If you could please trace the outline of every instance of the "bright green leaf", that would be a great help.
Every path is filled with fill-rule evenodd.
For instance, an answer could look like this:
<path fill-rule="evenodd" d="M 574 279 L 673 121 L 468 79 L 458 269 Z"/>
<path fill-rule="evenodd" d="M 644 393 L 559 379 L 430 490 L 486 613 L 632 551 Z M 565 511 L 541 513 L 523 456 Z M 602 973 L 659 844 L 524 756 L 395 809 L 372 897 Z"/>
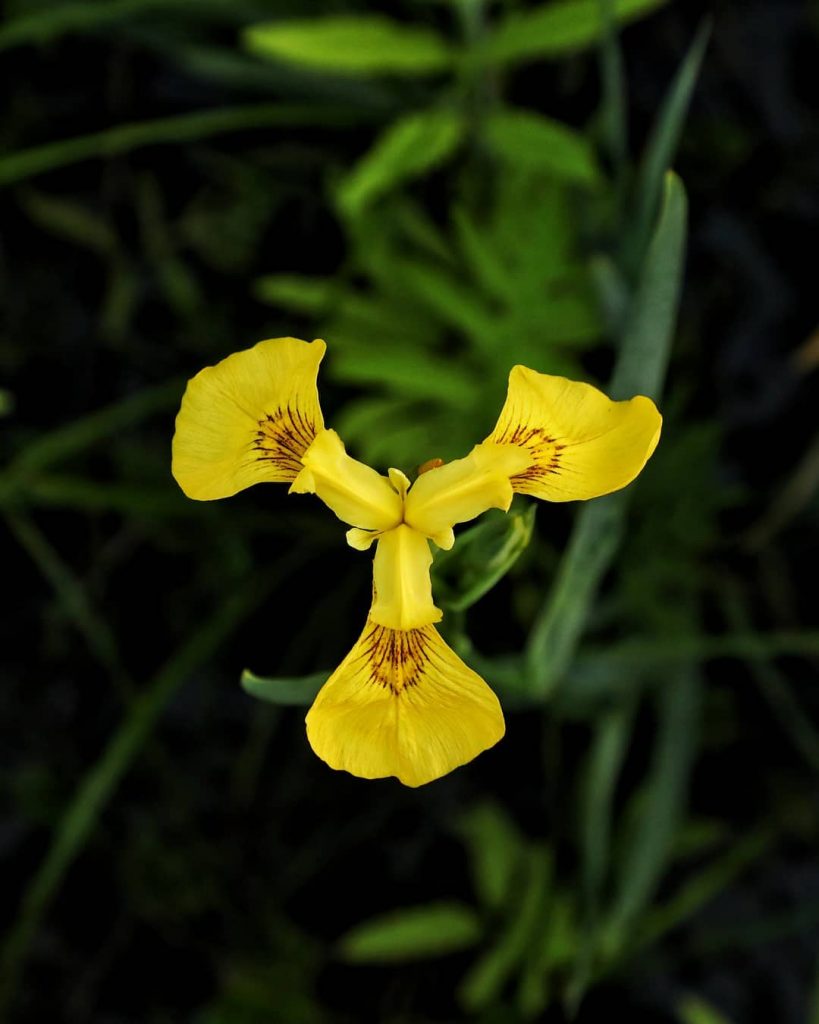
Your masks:
<path fill-rule="evenodd" d="M 601 580 L 618 548 L 629 491 L 625 490 L 587 503 L 580 513 L 553 587 L 531 631 L 526 656 L 531 693 L 550 694 L 570 664 Z M 664 203 L 645 262 L 641 281 L 627 318 L 617 364 L 608 390 L 613 399 L 629 398 L 638 393 L 658 398 L 663 382 L 673 336 L 681 282 L 686 232 L 686 197 L 681 181 L 672 174 L 666 176 Z"/>
<path fill-rule="evenodd" d="M 637 209 L 634 239 L 634 252 L 637 259 L 641 258 L 662 193 L 665 173 L 672 166 L 711 31 L 710 21 L 706 21 L 701 26 L 678 70 L 654 124 L 642 158 L 637 183 Z"/>
<path fill-rule="evenodd" d="M 372 148 L 362 157 L 339 187 L 338 198 L 341 209 L 349 215 L 356 215 L 368 204 L 397 186 L 427 173 L 445 162 L 457 149 L 463 137 L 465 128 L 463 121 L 454 111 L 443 109 L 432 109 L 410 114 L 392 124 L 376 141 Z"/>
<path fill-rule="evenodd" d="M 563 124 L 530 111 L 507 109 L 492 114 L 485 123 L 484 129 L 487 141 L 499 156 L 517 167 L 545 170 L 558 179 L 585 184 L 594 184 L 600 180 L 600 173 L 591 144 L 580 134 Z"/>
<path fill-rule="evenodd" d="M 282 21 L 253 25 L 243 32 L 243 42 L 246 48 L 262 57 L 285 61 L 327 72 L 358 75 L 398 74 L 403 75 L 425 75 L 445 70 L 451 63 L 450 51 L 444 40 L 430 30 L 414 27 L 377 15 L 336 15 L 302 20 Z"/>
<path fill-rule="evenodd" d="M 499 25 L 487 43 L 485 56 L 494 63 L 510 63 L 541 57 L 558 56 L 588 47 L 599 39 L 604 29 L 604 19 L 599 0 L 561 0 L 511 15 Z M 615 18 L 621 22 L 632 21 L 662 5 L 666 0 L 615 0 L 612 6 Z"/>
<path fill-rule="evenodd" d="M 443 955 L 472 947 L 480 940 L 482 932 L 480 919 L 471 907 L 455 902 L 441 902 L 391 912 L 366 921 L 354 927 L 339 940 L 338 951 L 344 961 L 358 963 L 399 962 Z"/>

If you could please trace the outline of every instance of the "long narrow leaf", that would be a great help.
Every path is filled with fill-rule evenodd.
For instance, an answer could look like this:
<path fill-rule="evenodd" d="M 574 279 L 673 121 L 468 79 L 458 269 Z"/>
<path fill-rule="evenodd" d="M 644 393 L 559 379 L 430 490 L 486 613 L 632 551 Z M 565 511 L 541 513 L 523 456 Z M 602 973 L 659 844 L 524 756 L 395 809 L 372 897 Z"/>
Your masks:
<path fill-rule="evenodd" d="M 0 158 L 0 185 L 8 184 L 62 167 L 92 159 L 104 159 L 150 145 L 178 144 L 229 132 L 268 127 L 292 127 L 306 125 L 329 125 L 355 123 L 362 119 L 361 113 L 349 107 L 308 104 L 264 103 L 201 111 L 155 120 L 122 125 L 90 135 L 76 137 L 12 153 Z"/>
<path fill-rule="evenodd" d="M 572 659 L 600 582 L 618 547 L 629 493 L 625 491 L 588 503 L 581 510 L 554 585 L 531 631 L 526 656 L 530 693 L 543 699 L 550 695 Z M 620 398 L 640 393 L 657 398 L 661 389 L 670 352 L 681 281 L 686 228 L 686 200 L 683 185 L 675 175 L 668 174 L 662 212 L 644 266 L 642 278 L 627 325 L 610 388 L 612 397 Z"/>
<path fill-rule="evenodd" d="M 637 210 L 632 244 L 634 256 L 639 261 L 644 250 L 662 193 L 664 176 L 667 169 L 673 165 L 685 121 L 711 31 L 711 22 L 707 19 L 701 25 L 675 76 L 654 124 L 641 161 L 636 184 Z"/>

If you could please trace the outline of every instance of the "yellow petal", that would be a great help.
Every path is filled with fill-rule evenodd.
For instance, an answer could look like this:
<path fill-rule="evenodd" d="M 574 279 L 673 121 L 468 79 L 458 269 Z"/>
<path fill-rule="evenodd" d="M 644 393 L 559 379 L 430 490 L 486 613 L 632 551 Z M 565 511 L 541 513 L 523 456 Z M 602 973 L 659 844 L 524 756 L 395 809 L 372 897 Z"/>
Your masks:
<path fill-rule="evenodd" d="M 374 563 L 374 585 L 375 595 L 370 617 L 377 624 L 399 630 L 409 630 L 439 621 L 443 613 L 433 604 L 430 576 L 432 557 L 426 537 L 403 524 L 379 536 Z"/>
<path fill-rule="evenodd" d="M 347 455 L 343 444 L 336 431 L 326 430 L 319 434 L 308 450 L 302 456 L 303 469 L 291 486 L 291 493 L 315 493 L 344 523 L 366 530 L 387 531 L 401 522 L 402 500 L 387 478 L 379 474 L 373 469 Z"/>
<path fill-rule="evenodd" d="M 614 402 L 591 385 L 539 373 L 522 366 L 515 366 L 510 374 L 507 398 L 495 429 L 482 445 L 488 457 L 502 461 L 511 446 L 526 454 L 526 466 L 510 477 L 515 491 L 552 501 L 565 501 L 592 498 L 623 488 L 637 476 L 656 447 L 660 434 L 662 419 L 653 402 L 642 395 L 627 401 Z"/>
<path fill-rule="evenodd" d="M 527 460 L 518 450 L 511 448 L 499 454 L 477 445 L 467 457 L 424 472 L 413 484 L 406 498 L 404 520 L 416 530 L 433 539 L 438 546 L 445 548 L 452 547 L 451 527 L 455 524 L 469 521 L 490 508 L 508 509 L 514 493 L 509 478 L 526 467 Z"/>
<path fill-rule="evenodd" d="M 316 386 L 318 367 L 327 346 L 320 340 L 309 343 L 293 338 L 264 340 L 248 350 L 232 354 L 214 366 L 203 369 L 188 383 L 177 419 L 172 448 L 172 474 L 188 497 L 204 500 L 226 497 L 258 482 L 291 482 L 301 470 L 301 456 L 324 426 Z"/>
<path fill-rule="evenodd" d="M 496 744 L 504 734 L 504 721 L 499 702 L 489 686 L 446 645 L 433 625 L 407 631 L 390 630 L 369 620 L 356 645 L 320 691 L 306 718 L 308 740 L 316 754 L 333 768 L 367 779 L 395 776 L 405 785 L 417 787 L 444 775 Z"/>

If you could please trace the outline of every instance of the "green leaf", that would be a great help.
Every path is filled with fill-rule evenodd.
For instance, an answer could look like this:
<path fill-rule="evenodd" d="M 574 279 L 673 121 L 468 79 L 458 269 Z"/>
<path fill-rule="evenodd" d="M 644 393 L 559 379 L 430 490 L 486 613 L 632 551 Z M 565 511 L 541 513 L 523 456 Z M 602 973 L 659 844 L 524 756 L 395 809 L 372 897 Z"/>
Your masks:
<path fill-rule="evenodd" d="M 253 697 L 281 706 L 310 706 L 320 689 L 328 679 L 331 673 L 327 671 L 299 677 L 275 677 L 271 678 L 259 677 L 246 669 L 242 672 L 241 683 L 244 690 Z"/>
<path fill-rule="evenodd" d="M 530 633 L 526 654 L 530 692 L 544 698 L 551 693 L 570 665 L 603 576 L 617 551 L 622 533 L 629 490 L 586 503 L 579 514 L 567 550 L 561 562 L 554 585 Z M 680 290 L 686 229 L 686 196 L 681 181 L 671 173 L 666 178 L 665 202 L 645 261 L 641 282 L 629 313 L 609 393 L 616 399 L 642 394 L 658 399 L 668 362 Z"/>
<path fill-rule="evenodd" d="M 242 39 L 245 48 L 261 56 L 314 68 L 321 71 L 354 75 L 394 74 L 411 76 L 432 74 L 448 69 L 452 60 L 450 50 L 445 41 L 432 31 L 407 25 L 379 15 L 335 15 L 316 18 L 258 24 L 245 29 Z"/>
<path fill-rule="evenodd" d="M 617 895 L 608 917 L 607 933 L 610 950 L 615 954 L 628 947 L 630 931 L 639 915 L 650 903 L 671 855 L 674 840 L 681 823 L 690 771 L 697 742 L 701 682 L 696 669 L 684 666 L 666 680 L 658 699 L 658 732 L 639 815 L 622 859 Z"/>
<path fill-rule="evenodd" d="M 333 372 L 335 379 L 345 382 L 390 388 L 404 398 L 439 400 L 459 409 L 469 410 L 473 403 L 477 382 L 468 368 L 453 361 L 405 347 L 384 346 L 381 350 L 372 348 L 362 351 L 345 351 L 336 356 Z"/>
<path fill-rule="evenodd" d="M 486 802 L 473 807 L 459 820 L 458 829 L 467 847 L 475 890 L 482 905 L 491 910 L 499 909 L 510 897 L 513 881 L 523 861 L 525 851 L 523 839 L 518 830 L 505 812 L 497 804 Z"/>
<path fill-rule="evenodd" d="M 731 1024 L 728 1018 L 698 996 L 688 995 L 681 999 L 677 1006 L 677 1014 L 680 1024 Z"/>
<path fill-rule="evenodd" d="M 510 976 L 523 961 L 538 930 L 546 919 L 546 904 L 550 896 L 554 866 L 552 853 L 548 848 L 538 845 L 530 848 L 526 862 L 526 871 L 515 900 L 511 905 L 508 919 L 491 948 L 473 964 L 459 987 L 458 999 L 467 1011 L 474 1012 L 482 1010 L 496 998 Z"/>
<path fill-rule="evenodd" d="M 261 302 L 295 312 L 316 316 L 323 314 L 338 294 L 338 284 L 331 278 L 305 277 L 294 275 L 269 275 L 257 279 L 253 285 L 253 295 Z"/>
<path fill-rule="evenodd" d="M 663 190 L 663 180 L 667 169 L 672 166 L 696 82 L 711 32 L 711 20 L 706 20 L 700 27 L 688 51 L 677 72 L 653 127 L 641 161 L 636 184 L 637 204 L 636 224 L 633 243 L 636 259 L 641 258 Z"/>
<path fill-rule="evenodd" d="M 107 256 L 115 252 L 117 245 L 116 237 L 110 226 L 101 218 L 89 209 L 79 203 L 29 188 L 19 190 L 18 197 L 22 208 L 33 221 L 49 233 Z"/>
<path fill-rule="evenodd" d="M 338 200 L 342 211 L 351 216 L 359 213 L 370 203 L 399 185 L 424 175 L 445 162 L 460 145 L 465 129 L 464 122 L 456 112 L 448 109 L 431 109 L 407 115 L 395 122 L 376 140 L 373 146 L 360 160 L 338 187 Z"/>
<path fill-rule="evenodd" d="M 582 135 L 561 123 L 530 111 L 507 109 L 491 114 L 484 124 L 484 131 L 487 140 L 498 156 L 518 167 L 545 170 L 558 179 L 589 185 L 600 182 L 600 171 L 591 145 Z"/>
<path fill-rule="evenodd" d="M 609 865 L 612 815 L 615 789 L 632 734 L 632 715 L 629 705 L 612 710 L 602 717 L 597 724 L 594 738 L 589 754 L 581 801 L 582 863 L 583 888 L 588 907 L 594 917 Z"/>
<path fill-rule="evenodd" d="M 499 24 L 485 46 L 485 58 L 494 63 L 511 63 L 541 57 L 558 56 L 585 48 L 596 42 L 602 35 L 605 27 L 599 0 L 562 0 L 533 9 L 513 14 Z M 663 4 L 666 0 L 614 0 L 612 13 L 618 22 L 627 22 L 639 18 Z"/>
<path fill-rule="evenodd" d="M 233 0 L 133 0 L 93 0 L 89 2 L 68 2 L 64 0 L 58 4 L 28 4 L 34 9 L 32 13 L 10 18 L 0 30 L 0 50 L 30 43 L 44 43 L 68 33 L 111 31 L 109 27 L 114 23 L 143 16 L 157 17 L 170 11 L 180 10 L 186 17 L 205 20 L 209 17 L 231 21 L 246 17 L 246 6 Z"/>
<path fill-rule="evenodd" d="M 452 901 L 429 904 L 392 912 L 373 918 L 354 927 L 339 940 L 338 952 L 341 959 L 353 963 L 399 962 L 440 956 L 472 947 L 480 940 L 482 932 L 480 919 L 472 907 Z"/>

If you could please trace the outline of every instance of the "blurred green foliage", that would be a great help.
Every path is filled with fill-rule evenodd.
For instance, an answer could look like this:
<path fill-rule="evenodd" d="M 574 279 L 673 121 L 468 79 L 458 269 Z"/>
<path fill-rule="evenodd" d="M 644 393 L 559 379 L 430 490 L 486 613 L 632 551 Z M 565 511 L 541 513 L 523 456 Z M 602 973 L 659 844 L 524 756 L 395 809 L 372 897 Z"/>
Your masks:
<path fill-rule="evenodd" d="M 48 596 L 33 591 L 44 636 L 40 674 L 56 679 L 97 673 L 113 706 L 92 712 L 91 738 L 67 755 L 32 739 L 7 787 L 25 827 L 41 829 L 23 871 L 3 954 L 2 999 L 25 1020 L 43 1019 L 43 1002 L 26 987 L 26 971 L 48 960 L 36 937 L 59 915 L 72 868 L 107 841 L 106 824 L 123 807 L 106 854 L 124 882 L 123 915 L 193 949 L 197 922 L 218 914 L 219 969 L 208 990 L 191 994 L 180 1016 L 205 1024 L 352 1020 L 340 995 L 321 1001 L 323 972 L 345 970 L 387 990 L 378 1020 L 418 1020 L 420 982 L 400 1006 L 389 1002 L 389 972 L 442 960 L 448 988 L 440 1019 L 538 1020 L 547 1012 L 573 1014 L 638 973 L 644 958 L 671 959 L 680 934 L 696 936 L 700 915 L 780 841 L 819 834 L 814 809 L 798 790 L 764 816 L 725 821 L 690 800 L 699 764 L 712 749 L 731 750 L 734 713 L 721 711 L 707 685 L 709 664 L 741 663 L 801 768 L 819 768 L 817 731 L 779 661 L 819 654 L 818 633 L 773 612 L 758 629 L 755 607 L 737 580 L 712 568 L 726 516 L 748 497 L 722 468 L 723 426 L 690 398 L 697 385 L 684 361 L 663 387 L 675 336 L 687 227 L 686 191 L 672 169 L 708 41 L 708 24 L 692 35 L 636 154 L 619 28 L 663 5 L 656 0 L 408 3 L 392 13 L 258 0 L 101 0 L 58 5 L 16 0 L 0 30 L 2 56 L 43 59 L 91 40 L 169 74 L 187 102 L 95 106 L 96 118 L 42 118 L 55 97 L 35 78 L 7 103 L 0 176 L 12 216 L 44 242 L 43 262 L 25 283 L 55 300 L 67 339 L 54 341 L 30 309 L 2 327 L 0 410 L 10 443 L 0 478 L 0 505 L 19 572 L 34 567 Z M 658 452 L 634 488 L 568 513 L 525 503 L 463 531 L 453 551 L 436 555 L 435 584 L 449 640 L 499 691 L 521 744 L 495 782 L 444 780 L 411 804 L 379 788 L 367 825 L 352 811 L 370 799 L 318 765 L 307 781 L 300 720 L 281 708 L 308 704 L 361 623 L 346 610 L 358 581 L 322 513 L 272 498 L 207 508 L 184 501 L 167 474 L 170 419 L 187 374 L 269 334 L 323 335 L 328 341 L 329 418 L 358 457 L 411 470 L 430 457 L 460 457 L 492 427 L 512 364 L 598 382 L 616 398 L 643 392 L 661 400 L 666 426 Z M 450 867 L 445 887 L 421 870 L 410 892 L 352 908 L 343 900 L 345 848 L 375 873 L 397 819 L 410 813 L 435 831 L 434 850 L 469 866 L 469 883 Z M 207 724 L 218 751 L 201 788 L 216 787 L 219 824 L 265 852 L 249 872 L 230 837 L 223 871 L 214 867 L 192 763 Z M 554 117 L 562 97 L 544 96 L 523 77 L 548 60 L 593 77 L 594 104 L 580 117 Z M 192 681 L 219 715 L 199 709 L 172 754 L 158 726 Z M 714 1024 L 731 1019 L 685 983 L 666 996 L 665 1009 L 684 1024 Z M 28 396 L 63 343 L 84 371 L 32 405 Z M 326 931 L 292 905 L 322 879 L 339 902 Z M 142 763 L 157 797 L 154 820 L 123 783 Z M 244 663 L 243 685 L 242 740 L 227 693 Z M 144 1021 L 181 1019 L 173 999 L 147 1008 Z M 90 998 L 78 984 L 64 1019 L 81 1020 Z M 288 613 L 294 587 L 310 583 L 309 611 Z M 275 793 L 261 823 L 249 813 L 262 788 Z M 218 889 L 225 877 L 249 881 L 246 900 Z M 84 268 L 64 286 L 49 259 Z M 311 833 L 295 823 L 304 805 L 320 820 Z M 233 635 L 237 658 L 212 666 Z M 520 806 L 551 812 L 526 822 Z M 154 600 L 134 599 L 132 577 Z"/>

